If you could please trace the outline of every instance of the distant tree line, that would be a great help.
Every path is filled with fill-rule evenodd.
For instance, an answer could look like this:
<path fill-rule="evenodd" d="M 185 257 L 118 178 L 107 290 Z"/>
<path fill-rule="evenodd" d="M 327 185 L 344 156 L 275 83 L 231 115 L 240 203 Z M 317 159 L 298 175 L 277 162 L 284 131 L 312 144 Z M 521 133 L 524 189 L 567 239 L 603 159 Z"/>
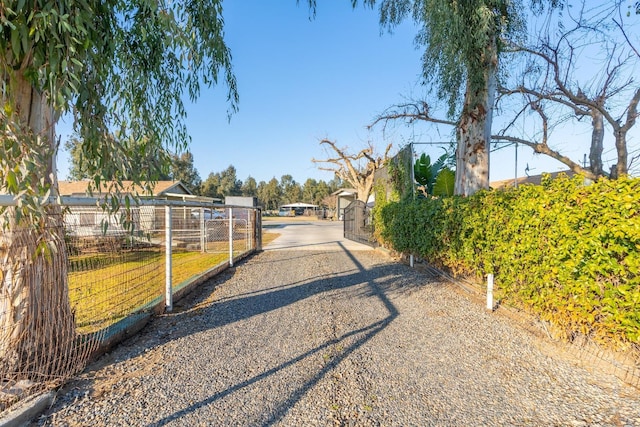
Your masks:
<path fill-rule="evenodd" d="M 171 159 L 169 170 L 163 171 L 157 176 L 157 180 L 171 180 L 180 181 L 195 194 L 224 200 L 225 196 L 246 196 L 257 197 L 261 206 L 267 210 L 276 210 L 283 204 L 299 202 L 308 203 L 333 208 L 334 203 L 329 196 L 336 190 L 345 186 L 344 181 L 337 177 L 328 182 L 309 178 L 303 183 L 296 182 L 290 174 L 282 175 L 279 180 L 274 176 L 271 180 L 258 182 L 251 176 L 247 177 L 245 181 L 238 179 L 236 168 L 232 165 L 219 172 L 211 172 L 203 181 L 193 163 L 193 155 L 188 151 L 179 155 L 167 154 Z M 71 165 L 68 178 L 74 180 L 81 180 L 90 178 L 82 167 L 82 152 L 80 139 L 72 139 L 65 145 L 70 154 Z M 120 179 L 128 180 L 129 176 L 124 176 Z"/>
<path fill-rule="evenodd" d="M 243 181 L 237 178 L 235 166 L 231 165 L 221 172 L 211 172 L 198 188 L 193 192 L 205 196 L 224 199 L 225 196 L 256 196 L 265 210 L 276 210 L 283 204 L 302 202 L 323 206 L 332 207 L 329 198 L 331 193 L 342 187 L 343 183 L 340 179 L 336 178 L 328 182 L 309 178 L 303 183 L 296 182 L 290 174 L 282 175 L 279 180 L 274 176 L 270 181 L 258 181 L 250 175 Z"/>

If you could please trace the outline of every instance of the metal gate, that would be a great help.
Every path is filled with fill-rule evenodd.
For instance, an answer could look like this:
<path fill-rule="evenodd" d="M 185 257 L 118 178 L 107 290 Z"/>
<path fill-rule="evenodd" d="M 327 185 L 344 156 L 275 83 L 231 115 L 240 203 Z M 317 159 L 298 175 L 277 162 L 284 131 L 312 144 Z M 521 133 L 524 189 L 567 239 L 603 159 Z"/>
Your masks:
<path fill-rule="evenodd" d="M 350 203 L 344 210 L 344 237 L 348 239 L 372 246 L 377 246 L 377 243 L 374 237 L 374 231 L 370 208 L 362 201 L 357 200 Z"/>

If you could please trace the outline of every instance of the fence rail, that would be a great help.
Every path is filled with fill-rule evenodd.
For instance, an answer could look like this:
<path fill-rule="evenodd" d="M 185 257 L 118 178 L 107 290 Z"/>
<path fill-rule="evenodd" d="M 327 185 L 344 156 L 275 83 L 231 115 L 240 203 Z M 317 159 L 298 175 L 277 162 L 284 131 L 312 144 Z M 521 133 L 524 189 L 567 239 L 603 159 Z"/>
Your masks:
<path fill-rule="evenodd" d="M 62 198 L 62 206 L 52 202 L 51 220 L 47 220 L 47 227 L 60 228 L 63 239 L 59 247 L 49 242 L 54 258 L 62 260 L 57 270 L 63 270 L 59 278 L 48 281 L 34 277 L 55 267 L 47 261 L 52 255 L 42 255 L 43 264 L 37 268 L 29 265 L 18 266 L 11 252 L 21 249 L 25 258 L 40 256 L 23 252 L 30 246 L 15 241 L 18 234 L 15 230 L 5 233 L 0 250 L 0 389 L 0 412 L 20 400 L 59 384 L 82 369 L 93 355 L 138 330 L 153 314 L 171 310 L 174 301 L 186 292 L 253 251 L 261 249 L 261 216 L 258 208 L 204 204 L 190 201 L 142 200 L 138 205 L 111 215 L 98 207 L 99 200 L 90 198 Z M 61 322 L 60 328 L 72 330 L 70 336 L 62 339 L 41 325 L 52 321 Z M 53 303 L 43 303 L 44 290 L 57 288 L 64 297 Z M 0 206 L 15 206 L 12 196 L 0 196 Z M 47 230 L 49 234 L 55 236 L 55 231 Z"/>

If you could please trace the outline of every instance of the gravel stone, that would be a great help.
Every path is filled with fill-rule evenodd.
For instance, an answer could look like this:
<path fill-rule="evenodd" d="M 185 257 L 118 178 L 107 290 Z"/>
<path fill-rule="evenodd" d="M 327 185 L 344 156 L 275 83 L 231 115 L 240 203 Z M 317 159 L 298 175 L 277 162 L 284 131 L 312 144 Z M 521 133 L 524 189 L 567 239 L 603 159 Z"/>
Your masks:
<path fill-rule="evenodd" d="M 434 426 L 640 426 L 640 392 L 601 370 L 580 366 L 557 351 L 550 350 L 551 344 L 515 324 L 512 320 L 488 311 L 450 284 L 440 282 L 373 251 L 336 250 L 282 250 L 261 252 L 212 279 L 196 293 L 175 304 L 174 312 L 157 317 L 141 333 L 114 349 L 60 391 L 52 407 L 32 424 L 42 426 Z"/>

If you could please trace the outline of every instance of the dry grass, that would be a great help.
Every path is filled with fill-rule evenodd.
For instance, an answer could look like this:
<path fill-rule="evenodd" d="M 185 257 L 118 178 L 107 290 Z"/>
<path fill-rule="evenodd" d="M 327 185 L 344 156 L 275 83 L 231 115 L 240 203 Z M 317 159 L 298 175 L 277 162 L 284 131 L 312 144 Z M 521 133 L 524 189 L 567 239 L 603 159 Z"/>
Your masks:
<path fill-rule="evenodd" d="M 163 299 L 165 291 L 165 252 L 157 247 L 130 251 L 119 251 L 70 256 L 69 283 L 70 302 L 75 313 L 76 323 L 81 333 L 93 332 L 114 323 L 146 306 L 152 306 Z M 216 266 L 227 261 L 229 256 L 228 242 L 209 242 L 206 253 L 174 249 L 172 256 L 172 284 L 174 288 Z M 234 256 L 250 249 L 245 238 L 234 241 Z M 281 234 L 265 232 L 263 236 L 263 244 L 268 244 Z"/>
<path fill-rule="evenodd" d="M 281 235 L 280 233 L 264 232 L 263 231 L 262 239 L 262 243 L 263 247 L 270 243 L 280 236 Z"/>
<path fill-rule="evenodd" d="M 75 311 L 76 321 L 80 332 L 86 333 L 103 328 L 138 310 L 163 298 L 165 285 L 165 253 L 158 250 L 100 254 L 72 257 L 69 278 L 69 288 L 71 304 Z M 189 279 L 228 260 L 228 252 L 209 253 L 177 251 L 172 254 L 172 283 L 174 287 Z"/>

